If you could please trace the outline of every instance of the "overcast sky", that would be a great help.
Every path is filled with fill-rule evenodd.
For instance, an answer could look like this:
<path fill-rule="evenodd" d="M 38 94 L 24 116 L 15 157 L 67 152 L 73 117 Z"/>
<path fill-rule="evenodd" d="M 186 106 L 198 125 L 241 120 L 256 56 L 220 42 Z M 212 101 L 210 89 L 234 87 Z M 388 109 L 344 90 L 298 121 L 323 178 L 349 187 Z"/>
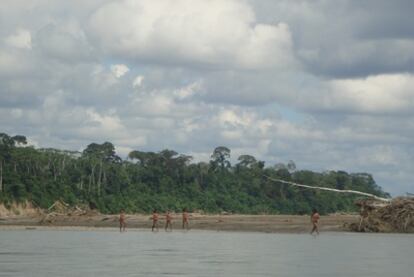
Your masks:
<path fill-rule="evenodd" d="M 196 161 L 207 160 L 216 146 L 226 146 L 231 149 L 234 161 L 240 154 L 249 154 L 265 161 L 267 166 L 294 160 L 299 168 L 319 171 L 334 170 L 372 173 L 378 184 L 394 195 L 414 192 L 414 15 L 414 1 L 364 0 L 347 1 L 289 0 L 135 0 L 123 1 L 91 0 L 87 1 L 1 0 L 0 5 L 0 132 L 26 135 L 34 146 L 82 150 L 91 142 L 112 141 L 120 155 L 125 156 L 130 150 L 157 151 L 168 148 L 184 154 L 193 155 Z"/>

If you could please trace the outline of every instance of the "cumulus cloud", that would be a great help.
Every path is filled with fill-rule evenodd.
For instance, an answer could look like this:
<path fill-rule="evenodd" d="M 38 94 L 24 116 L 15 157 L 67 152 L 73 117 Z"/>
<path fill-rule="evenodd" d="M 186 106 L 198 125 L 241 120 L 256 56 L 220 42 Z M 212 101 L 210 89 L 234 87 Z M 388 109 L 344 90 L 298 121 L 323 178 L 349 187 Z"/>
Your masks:
<path fill-rule="evenodd" d="M 258 18 L 266 22 L 282 21 L 289 25 L 292 35 L 296 57 L 302 62 L 306 70 L 314 74 L 337 78 L 364 77 L 375 74 L 385 74 L 401 72 L 414 72 L 413 53 L 414 32 L 413 30 L 414 20 L 410 13 L 413 8 L 413 2 L 405 0 L 388 1 L 384 0 L 352 1 L 328 1 L 318 0 L 314 1 L 266 0 L 257 1 L 253 0 L 248 0 L 255 9 Z"/>
<path fill-rule="evenodd" d="M 129 71 L 129 69 L 126 65 L 122 64 L 118 64 L 116 65 L 112 65 L 111 68 L 112 73 L 118 78 L 122 77 L 125 74 Z"/>
<path fill-rule="evenodd" d="M 257 23 L 254 12 L 250 6 L 241 1 L 229 0 L 215 0 L 211 1 L 193 0 L 180 0 L 172 2 L 157 0 L 141 0 L 139 1 L 127 1 L 113 2 L 103 6 L 92 15 L 90 22 L 90 35 L 96 38 L 104 51 L 122 58 L 134 59 L 138 62 L 158 62 L 182 65 L 182 64 L 193 63 L 206 67 L 235 67 L 250 68 L 287 67 L 291 66 L 294 60 L 291 50 L 292 46 L 291 35 L 288 25 L 284 23 L 271 25 Z"/>
<path fill-rule="evenodd" d="M 414 84 L 414 75 L 404 73 L 399 74 L 390 74 L 370 76 L 366 78 L 346 79 L 335 79 L 322 83 L 318 91 L 312 92 L 312 96 L 298 101 L 302 107 L 312 110 L 317 110 L 321 112 L 326 112 L 345 113 L 349 114 L 354 113 L 378 115 L 389 115 L 400 116 L 413 115 L 414 109 L 414 91 L 412 88 Z"/>
<path fill-rule="evenodd" d="M 203 86 L 201 81 L 196 81 L 184 87 L 174 90 L 174 96 L 181 100 L 183 100 L 191 97 L 195 95 L 195 94 L 203 89 Z"/>
<path fill-rule="evenodd" d="M 140 75 L 138 75 L 134 80 L 132 85 L 134 88 L 138 88 L 142 86 L 144 80 L 144 76 Z"/>
<path fill-rule="evenodd" d="M 83 2 L 37 0 L 33 1 L 8 1 L 1 10 L 0 41 L 0 130 L 12 134 L 25 134 L 40 147 L 53 147 L 81 150 L 89 143 L 111 141 L 122 156 L 131 150 L 156 151 L 167 148 L 195 156 L 195 161 L 208 160 L 215 146 L 224 145 L 231 149 L 234 162 L 240 154 L 251 154 L 269 165 L 294 159 L 300 169 L 362 171 L 373 173 L 378 183 L 394 194 L 412 190 L 411 176 L 414 153 L 412 142 L 414 136 L 413 67 L 414 35 L 411 27 L 413 23 L 407 1 L 365 1 L 361 3 L 353 1 L 300 1 L 280 0 L 242 1 L 230 0 L 126 1 L 96 0 Z"/>
<path fill-rule="evenodd" d="M 413 113 L 414 109 L 414 90 L 412 89 L 414 84 L 414 76 L 407 74 L 396 74 L 394 75 L 379 75 L 368 77 L 364 79 L 336 80 L 329 82 L 329 88 L 331 89 L 333 97 L 337 99 L 333 105 L 337 103 L 350 107 L 354 107 L 356 111 L 372 113 L 402 114 L 407 113 Z"/>

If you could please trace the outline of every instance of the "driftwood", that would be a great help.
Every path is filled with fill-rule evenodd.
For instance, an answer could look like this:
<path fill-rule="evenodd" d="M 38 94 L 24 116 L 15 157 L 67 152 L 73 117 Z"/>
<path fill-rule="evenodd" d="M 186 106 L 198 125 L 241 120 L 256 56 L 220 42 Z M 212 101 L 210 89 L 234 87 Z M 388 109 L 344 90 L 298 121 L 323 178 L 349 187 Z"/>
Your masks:
<path fill-rule="evenodd" d="M 370 197 L 367 199 L 357 200 L 355 204 L 360 207 L 360 219 L 359 223 L 353 223 L 348 226 L 352 231 L 365 232 L 405 232 L 414 233 L 414 197 L 408 197 L 388 198 L 384 198 L 368 193 L 351 190 L 341 190 L 323 187 L 311 186 L 299 184 L 283 180 L 271 178 L 267 176 L 264 176 L 273 181 L 298 187 L 344 193 L 350 193 Z"/>
<path fill-rule="evenodd" d="M 92 216 L 100 214 L 98 211 L 90 209 L 89 206 L 85 205 L 77 206 L 79 205 L 71 206 L 62 200 L 56 200 L 47 210 L 47 212 L 40 221 L 40 223 L 45 224 L 50 224 L 57 220 L 58 220 L 67 216 Z"/>
<path fill-rule="evenodd" d="M 41 224 L 49 223 L 53 223 L 55 217 L 62 216 L 66 215 L 63 213 L 53 212 L 51 212 L 47 214 L 43 216 L 43 217 L 40 221 Z"/>
<path fill-rule="evenodd" d="M 70 205 L 61 200 L 58 200 L 54 202 L 48 209 L 48 211 L 51 211 L 52 209 L 57 210 L 64 210 L 69 208 L 70 206 Z"/>
<path fill-rule="evenodd" d="M 410 197 L 399 197 L 394 199 L 389 203 L 379 203 L 378 201 L 366 199 L 357 201 L 356 205 L 360 207 L 360 214 L 361 218 L 359 224 L 352 224 L 349 226 L 351 230 L 362 232 L 407 232 L 411 233 L 414 232 L 414 198 Z"/>

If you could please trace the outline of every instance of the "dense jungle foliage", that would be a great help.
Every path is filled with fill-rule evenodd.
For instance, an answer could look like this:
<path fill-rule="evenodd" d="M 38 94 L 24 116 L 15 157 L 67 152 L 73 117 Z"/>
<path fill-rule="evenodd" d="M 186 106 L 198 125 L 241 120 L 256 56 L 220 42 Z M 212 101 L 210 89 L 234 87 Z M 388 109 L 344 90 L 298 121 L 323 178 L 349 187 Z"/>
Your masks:
<path fill-rule="evenodd" d="M 341 171 L 332 171 L 320 173 L 307 170 L 296 170 L 295 162 L 266 167 L 264 162 L 250 155 L 241 155 L 233 166 L 230 162 L 230 149 L 222 146 L 215 148 L 209 162 L 192 163 L 192 157 L 180 154 L 172 150 L 164 150 L 156 153 L 152 152 L 132 151 L 125 160 L 116 155 L 114 144 L 107 142 L 101 144 L 91 143 L 81 152 L 68 151 L 56 149 L 38 149 L 27 145 L 26 137 L 20 135 L 12 136 L 0 132 L 0 202 L 8 203 L 28 200 L 45 209 L 59 199 L 73 205 L 83 204 L 95 207 L 104 213 L 117 213 L 121 208 L 129 212 L 149 212 L 155 208 L 161 211 L 168 209 L 178 211 L 184 208 L 212 213 L 223 212 L 254 214 L 276 214 L 280 213 L 293 214 L 308 213 L 314 206 L 322 213 L 356 210 L 353 202 L 356 196 L 298 188 L 268 180 L 267 176 L 309 185 L 321 186 L 339 189 L 352 189 L 375 194 L 379 196 L 389 196 L 375 182 L 369 173 L 349 173 Z"/>

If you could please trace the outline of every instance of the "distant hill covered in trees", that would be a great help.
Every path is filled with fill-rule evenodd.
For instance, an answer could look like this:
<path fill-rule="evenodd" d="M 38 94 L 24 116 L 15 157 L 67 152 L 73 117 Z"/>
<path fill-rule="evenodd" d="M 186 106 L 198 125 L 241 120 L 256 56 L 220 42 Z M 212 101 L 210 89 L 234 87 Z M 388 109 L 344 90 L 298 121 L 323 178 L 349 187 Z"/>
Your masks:
<path fill-rule="evenodd" d="M 8 203 L 28 200 L 45 209 L 59 199 L 72 205 L 87 204 L 98 209 L 104 213 L 117 213 L 121 208 L 129 212 L 149 212 L 155 208 L 161 211 L 168 209 L 178 211 L 184 208 L 212 213 L 225 212 L 252 214 L 276 214 L 280 213 L 293 214 L 309 213 L 313 206 L 323 213 L 356 210 L 353 202 L 357 196 L 298 188 L 270 181 L 266 176 L 298 183 L 340 189 L 349 189 L 362 191 L 385 197 L 389 196 L 375 182 L 369 173 L 349 173 L 342 171 L 332 171 L 320 173 L 307 170 L 297 170 L 294 162 L 269 166 L 250 155 L 241 155 L 233 166 L 230 162 L 231 150 L 222 146 L 215 148 L 209 162 L 192 163 L 192 157 L 169 150 L 154 152 L 132 151 L 125 160 L 116 155 L 114 146 L 111 142 L 89 144 L 82 152 L 78 152 L 47 148 L 37 149 L 28 145 L 25 136 L 11 136 L 0 132 L 0 202 Z"/>

